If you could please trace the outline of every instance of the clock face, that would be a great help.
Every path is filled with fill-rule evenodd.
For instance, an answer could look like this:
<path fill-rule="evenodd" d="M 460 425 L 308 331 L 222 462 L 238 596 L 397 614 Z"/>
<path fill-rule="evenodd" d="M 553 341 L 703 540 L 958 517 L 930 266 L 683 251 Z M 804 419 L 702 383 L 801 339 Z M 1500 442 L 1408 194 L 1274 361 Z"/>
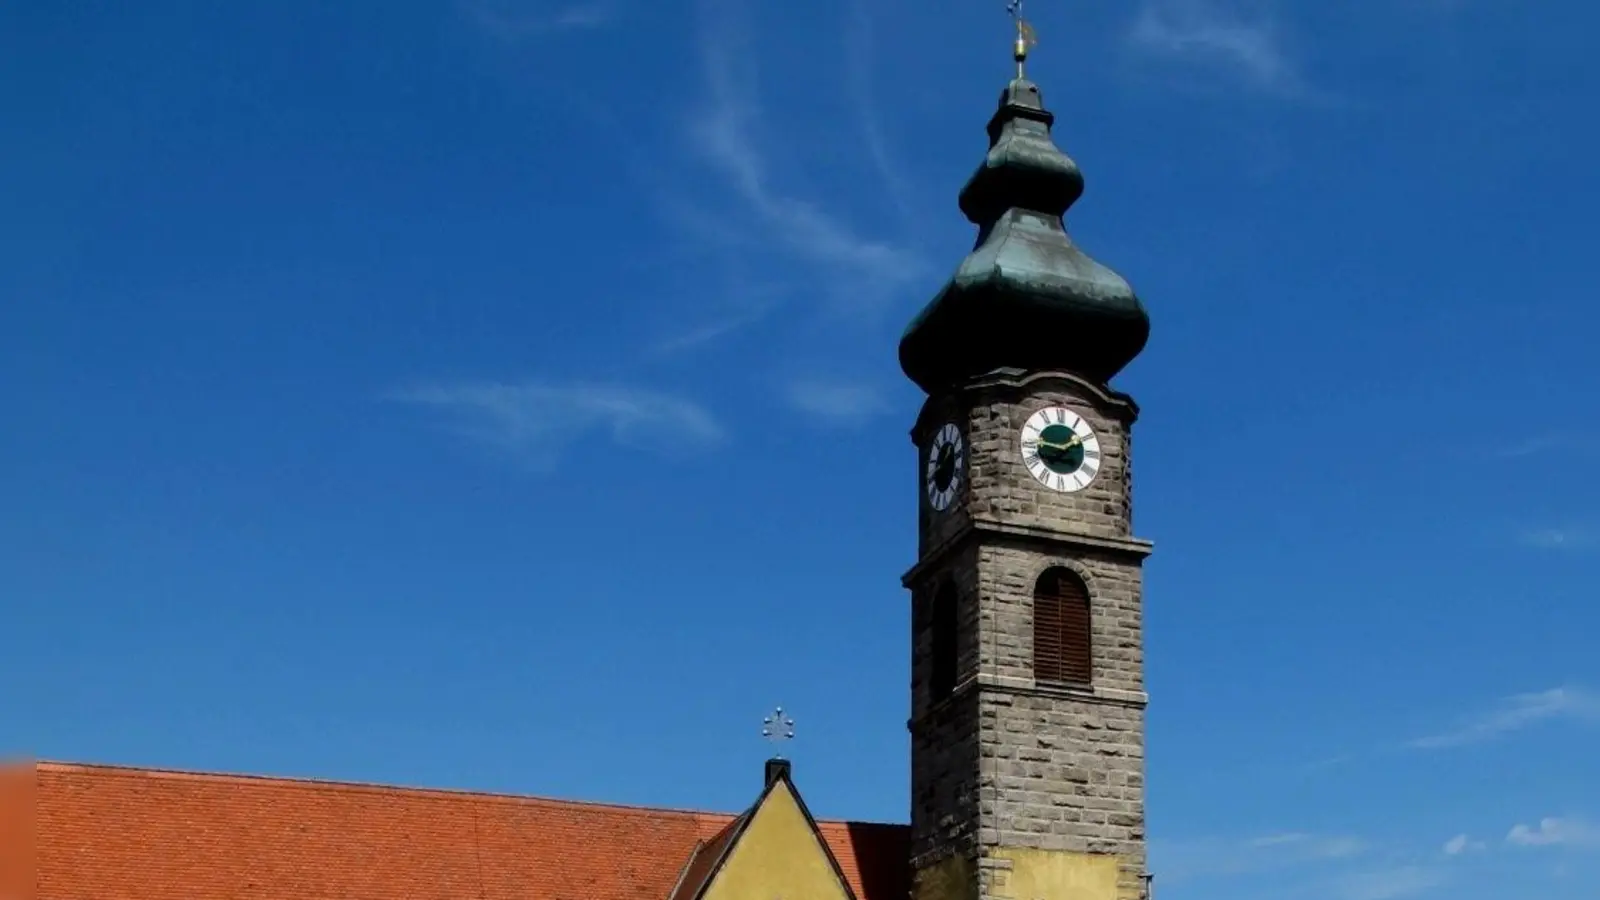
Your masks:
<path fill-rule="evenodd" d="M 944 511 L 956 501 L 963 477 L 966 460 L 966 450 L 961 432 L 955 424 L 947 423 L 936 433 L 928 448 L 925 472 L 925 487 L 930 504 L 935 510 Z"/>
<path fill-rule="evenodd" d="M 1102 451 L 1096 434 L 1084 418 L 1071 410 L 1063 407 L 1046 407 L 1032 414 L 1022 428 L 1020 442 L 1022 461 L 1034 478 L 1051 490 L 1067 493 L 1083 490 L 1094 480 L 1102 461 Z"/>

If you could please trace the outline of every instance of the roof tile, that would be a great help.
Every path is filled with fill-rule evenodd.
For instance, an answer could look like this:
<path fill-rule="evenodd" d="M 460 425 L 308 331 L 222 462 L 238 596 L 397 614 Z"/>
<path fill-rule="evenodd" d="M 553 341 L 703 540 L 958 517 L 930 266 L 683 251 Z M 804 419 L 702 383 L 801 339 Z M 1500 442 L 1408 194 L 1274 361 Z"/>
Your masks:
<path fill-rule="evenodd" d="M 665 900 L 699 844 L 714 839 L 734 817 L 726 814 L 628 807 L 513 796 L 296 780 L 43 763 L 36 769 L 38 900 L 322 900 L 457 900 Z M 823 821 L 819 826 L 859 900 L 903 900 L 907 892 L 905 826 Z"/>

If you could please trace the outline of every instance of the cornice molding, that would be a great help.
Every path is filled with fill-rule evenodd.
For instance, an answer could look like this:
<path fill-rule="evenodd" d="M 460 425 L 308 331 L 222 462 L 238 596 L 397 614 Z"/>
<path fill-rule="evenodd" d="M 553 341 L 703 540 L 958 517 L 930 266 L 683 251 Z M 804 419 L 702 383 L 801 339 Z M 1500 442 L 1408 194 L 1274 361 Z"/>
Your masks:
<path fill-rule="evenodd" d="M 1112 538 L 1006 523 L 980 518 L 970 518 L 959 529 L 930 550 L 901 577 L 902 585 L 909 589 L 931 570 L 939 567 L 949 558 L 979 538 L 988 538 L 997 543 L 1012 545 L 1044 545 L 1051 548 L 1067 548 L 1097 552 L 1105 555 L 1141 561 L 1153 552 L 1154 542 L 1136 538 Z"/>

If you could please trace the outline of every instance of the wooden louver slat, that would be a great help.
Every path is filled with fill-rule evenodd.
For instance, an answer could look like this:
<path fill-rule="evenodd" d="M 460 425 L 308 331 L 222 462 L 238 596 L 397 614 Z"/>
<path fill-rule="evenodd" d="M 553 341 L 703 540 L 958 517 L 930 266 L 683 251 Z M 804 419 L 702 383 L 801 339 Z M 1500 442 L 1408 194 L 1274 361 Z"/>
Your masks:
<path fill-rule="evenodd" d="M 1092 681 L 1091 617 L 1088 592 L 1081 579 L 1069 569 L 1050 569 L 1041 576 L 1035 588 L 1034 603 L 1034 676 L 1040 682 L 1088 684 Z"/>

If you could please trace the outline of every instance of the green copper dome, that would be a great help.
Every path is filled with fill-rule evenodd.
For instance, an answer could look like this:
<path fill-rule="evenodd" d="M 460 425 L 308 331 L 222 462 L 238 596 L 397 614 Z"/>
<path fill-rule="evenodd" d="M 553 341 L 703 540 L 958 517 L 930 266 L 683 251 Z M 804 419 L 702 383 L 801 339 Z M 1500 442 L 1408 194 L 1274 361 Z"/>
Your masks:
<path fill-rule="evenodd" d="M 961 193 L 960 206 L 967 219 L 980 227 L 977 244 L 947 284 L 910 324 L 898 347 L 904 373 L 930 394 L 1000 368 L 1067 371 L 1104 383 L 1136 357 L 1148 339 L 1150 320 L 1128 282 L 1081 251 L 1067 235 L 1061 218 L 1083 192 L 1084 180 L 1076 164 L 1055 146 L 1049 131 L 1055 117 L 1044 109 L 1037 85 L 1018 77 L 1002 93 L 999 109 L 988 125 L 991 149 Z"/>

